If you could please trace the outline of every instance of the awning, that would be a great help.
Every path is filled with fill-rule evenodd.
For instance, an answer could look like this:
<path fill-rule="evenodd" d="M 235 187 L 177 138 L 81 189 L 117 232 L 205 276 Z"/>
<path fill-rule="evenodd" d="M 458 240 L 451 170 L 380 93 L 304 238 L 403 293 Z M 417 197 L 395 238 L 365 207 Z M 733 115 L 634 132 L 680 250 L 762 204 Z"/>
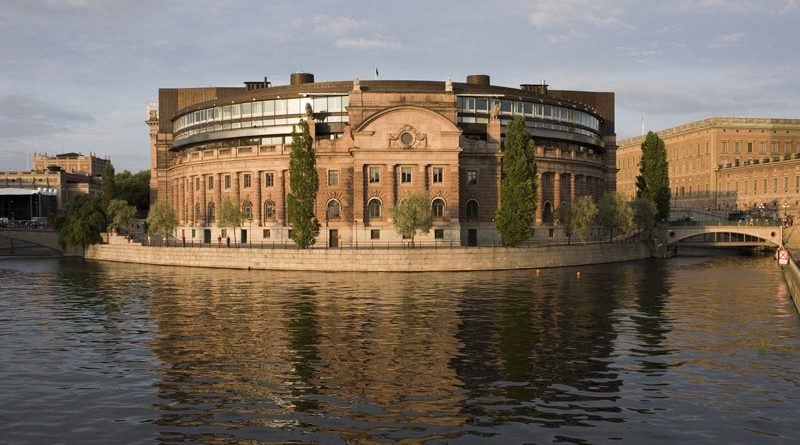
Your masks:
<path fill-rule="evenodd" d="M 0 188 L 0 196 L 26 196 L 35 195 L 40 193 L 40 191 L 35 189 L 11 188 Z"/>

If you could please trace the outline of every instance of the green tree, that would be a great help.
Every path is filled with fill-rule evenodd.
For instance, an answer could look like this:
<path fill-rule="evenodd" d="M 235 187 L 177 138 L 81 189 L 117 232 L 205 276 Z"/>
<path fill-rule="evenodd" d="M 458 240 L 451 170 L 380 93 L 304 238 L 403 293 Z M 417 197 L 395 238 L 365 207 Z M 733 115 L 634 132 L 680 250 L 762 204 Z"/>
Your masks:
<path fill-rule="evenodd" d="M 655 203 L 657 211 L 656 216 L 657 221 L 669 219 L 671 193 L 669 184 L 667 155 L 664 141 L 655 133 L 649 131 L 641 146 L 642 152 L 640 164 L 640 172 L 636 180 L 637 191 L 636 196 L 650 199 Z"/>
<path fill-rule="evenodd" d="M 113 199 L 115 199 L 116 195 L 115 178 L 115 171 L 113 166 L 109 161 L 104 168 L 102 179 L 101 188 L 101 195 L 106 205 Z"/>
<path fill-rule="evenodd" d="M 609 234 L 609 242 L 613 239 L 614 234 L 622 235 L 629 234 L 633 229 L 633 213 L 630 206 L 622 194 L 611 192 L 602 196 L 599 203 L 597 217 L 599 223 Z"/>
<path fill-rule="evenodd" d="M 652 228 L 655 224 L 657 210 L 655 202 L 649 198 L 643 197 L 639 197 L 630 202 L 633 214 L 633 219 L 635 227 L 640 231 Z"/>
<path fill-rule="evenodd" d="M 507 127 L 503 157 L 503 174 L 500 201 L 500 205 L 496 213 L 496 228 L 506 245 L 517 245 L 529 239 L 532 233 L 533 218 L 536 207 L 537 188 L 536 177 L 536 168 L 533 145 L 522 116 L 517 115 Z"/>
<path fill-rule="evenodd" d="M 425 234 L 429 233 L 432 223 L 432 218 L 431 207 L 428 195 L 424 192 L 419 191 L 410 194 L 401 201 L 398 206 L 392 208 L 392 216 L 397 233 L 406 238 L 410 238 L 413 247 L 415 236 L 418 231 Z"/>
<path fill-rule="evenodd" d="M 103 199 L 98 195 L 91 194 L 89 195 L 78 195 L 69 202 L 63 212 L 56 217 L 54 223 L 55 228 L 58 233 L 59 243 L 63 248 L 78 246 L 84 248 L 89 245 L 98 243 L 102 241 L 100 233 L 106 229 L 107 219 L 103 204 Z"/>
<path fill-rule="evenodd" d="M 219 223 L 220 227 L 232 227 L 233 230 L 234 244 L 237 243 L 236 232 L 236 227 L 241 227 L 244 217 L 239 199 L 231 199 L 227 197 L 221 202 L 219 213 Z"/>
<path fill-rule="evenodd" d="M 299 248 L 306 248 L 314 244 L 320 231 L 320 224 L 315 215 L 316 196 L 319 188 L 319 178 L 316 169 L 316 155 L 313 145 L 313 139 L 310 135 L 307 121 L 301 120 L 299 124 L 301 132 L 292 131 L 292 146 L 289 165 L 290 185 L 291 191 L 287 197 L 287 206 L 289 222 L 292 228 L 292 238 Z"/>
<path fill-rule="evenodd" d="M 161 236 L 164 243 L 166 243 L 170 234 L 174 231 L 178 223 L 176 214 L 173 208 L 167 202 L 161 201 L 151 207 L 147 218 L 148 230 Z"/>
<path fill-rule="evenodd" d="M 129 230 L 135 220 L 136 208 L 128 204 L 126 201 L 118 199 L 112 199 L 108 204 L 106 208 L 106 214 L 109 222 L 108 226 L 109 230 L 119 230 L 117 229 Z"/>
<path fill-rule="evenodd" d="M 123 200 L 136 207 L 137 211 L 140 215 L 146 215 L 150 205 L 150 170 L 144 170 L 133 174 L 126 170 L 114 176 L 114 188 L 115 192 L 113 198 Z"/>
<path fill-rule="evenodd" d="M 576 236 L 583 241 L 592 225 L 598 212 L 597 206 L 590 196 L 581 196 L 572 203 L 567 205 L 563 205 L 559 209 L 562 226 L 570 242 L 572 235 Z"/>

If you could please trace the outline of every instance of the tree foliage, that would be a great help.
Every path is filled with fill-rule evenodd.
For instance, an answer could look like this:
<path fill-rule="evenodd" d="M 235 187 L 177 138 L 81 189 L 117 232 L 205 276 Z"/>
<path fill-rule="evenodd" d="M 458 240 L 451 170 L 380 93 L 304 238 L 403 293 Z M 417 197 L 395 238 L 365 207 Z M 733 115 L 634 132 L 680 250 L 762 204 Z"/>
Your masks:
<path fill-rule="evenodd" d="M 660 221 L 669 219 L 671 193 L 669 184 L 667 155 L 664 141 L 655 133 L 649 131 L 641 146 L 642 152 L 640 164 L 640 172 L 636 179 L 637 191 L 636 197 L 650 198 L 656 205 L 656 220 Z"/>
<path fill-rule="evenodd" d="M 55 218 L 54 226 L 58 233 L 59 243 L 63 248 L 78 246 L 84 248 L 89 245 L 101 242 L 100 233 L 106 229 L 107 221 L 106 214 L 103 207 L 103 200 L 101 196 L 92 194 L 88 195 L 78 195 L 69 202 L 62 213 Z"/>
<path fill-rule="evenodd" d="M 533 218 L 536 207 L 537 188 L 536 177 L 536 168 L 533 145 L 522 116 L 517 115 L 507 127 L 503 157 L 503 174 L 500 201 L 500 205 L 496 213 L 496 228 L 506 245 L 517 245 L 529 239 L 532 233 Z"/>
<path fill-rule="evenodd" d="M 114 199 L 120 199 L 125 201 L 129 204 L 135 206 L 139 215 L 146 215 L 150 205 L 150 170 L 144 170 L 134 174 L 126 170 L 114 176 Z"/>
<path fill-rule="evenodd" d="M 300 132 L 292 131 L 292 146 L 289 165 L 290 185 L 291 190 L 287 197 L 287 206 L 289 222 L 292 228 L 292 239 L 301 248 L 306 248 L 314 244 L 320 231 L 320 224 L 315 215 L 316 196 L 319 188 L 319 178 L 316 169 L 316 155 L 313 145 L 313 139 L 310 135 L 308 123 L 302 119 L 299 124 Z"/>
<path fill-rule="evenodd" d="M 107 206 L 110 201 L 116 197 L 115 176 L 115 171 L 113 166 L 109 161 L 104 168 L 101 186 L 101 195 Z"/>
<path fill-rule="evenodd" d="M 432 218 L 431 207 L 428 195 L 424 192 L 419 191 L 410 194 L 401 201 L 398 206 L 392 208 L 392 216 L 397 233 L 406 238 L 410 238 L 413 247 L 415 238 L 417 232 L 428 234 L 432 225 Z"/>
<path fill-rule="evenodd" d="M 129 205 L 126 201 L 118 199 L 112 199 L 108 204 L 106 208 L 106 213 L 108 221 L 108 226 L 109 230 L 117 230 L 121 229 L 125 230 L 129 230 L 135 220 L 136 210 L 134 206 Z"/>
<path fill-rule="evenodd" d="M 564 205 L 559 208 L 561 222 L 566 235 L 571 239 L 572 236 L 576 236 L 581 240 L 585 240 L 588 232 L 592 226 L 598 212 L 597 206 L 590 196 L 581 196 L 568 205 Z"/>
<path fill-rule="evenodd" d="M 630 205 L 632 209 L 634 225 L 639 230 L 645 230 L 651 228 L 655 225 L 657 209 L 655 203 L 652 199 L 644 197 L 640 197 L 631 201 Z"/>
<path fill-rule="evenodd" d="M 597 217 L 599 223 L 609 234 L 609 240 L 613 239 L 614 234 L 621 235 L 629 234 L 633 229 L 633 211 L 623 195 L 615 192 L 611 192 L 602 196 L 599 203 Z"/>
<path fill-rule="evenodd" d="M 150 232 L 155 233 L 161 236 L 165 243 L 170 235 L 175 229 L 178 223 L 176 214 L 173 208 L 167 202 L 161 201 L 151 207 L 148 215 L 147 222 Z"/>
<path fill-rule="evenodd" d="M 234 243 L 237 243 L 236 234 L 236 228 L 241 227 L 244 219 L 244 215 L 242 211 L 239 199 L 233 199 L 226 197 L 221 204 L 219 212 L 219 223 L 220 227 L 233 227 Z"/>

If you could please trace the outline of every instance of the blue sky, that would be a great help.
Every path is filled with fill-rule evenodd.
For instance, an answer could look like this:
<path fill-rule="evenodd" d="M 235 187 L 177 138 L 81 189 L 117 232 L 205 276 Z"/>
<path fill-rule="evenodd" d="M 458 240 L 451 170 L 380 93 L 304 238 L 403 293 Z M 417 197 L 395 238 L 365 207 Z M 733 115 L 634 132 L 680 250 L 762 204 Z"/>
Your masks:
<path fill-rule="evenodd" d="M 383 79 L 463 80 L 470 73 L 490 74 L 493 84 L 512 86 L 546 80 L 552 88 L 616 92 L 618 139 L 640 134 L 643 114 L 647 129 L 658 130 L 705 117 L 721 115 L 800 118 L 800 7 L 797 0 L 510 0 L 500 2 L 463 0 L 348 1 L 72 0 L 4 0 L 0 27 L 0 170 L 26 169 L 26 158 L 35 152 L 83 151 L 110 157 L 117 169 L 141 170 L 149 167 L 148 132 L 144 122 L 146 102 L 157 99 L 157 90 L 164 87 L 233 86 L 267 76 L 277 84 L 287 83 L 290 72 L 313 72 L 317 80 L 372 79 L 377 66 Z"/>

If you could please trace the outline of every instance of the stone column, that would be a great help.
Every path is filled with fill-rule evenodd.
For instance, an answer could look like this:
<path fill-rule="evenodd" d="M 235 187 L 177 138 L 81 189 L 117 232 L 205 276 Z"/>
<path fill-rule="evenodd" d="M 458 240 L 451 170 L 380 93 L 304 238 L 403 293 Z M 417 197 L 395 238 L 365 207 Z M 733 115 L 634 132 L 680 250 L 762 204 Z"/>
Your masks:
<path fill-rule="evenodd" d="M 187 221 L 188 215 L 186 211 L 185 186 L 185 178 L 181 177 L 178 181 L 179 181 L 178 187 L 179 197 L 179 204 L 180 208 L 177 210 L 179 213 L 179 221 L 182 226 L 187 226 Z"/>
<path fill-rule="evenodd" d="M 254 188 L 255 193 L 254 193 L 253 212 L 254 221 L 256 226 L 263 226 L 263 218 L 262 211 L 263 213 L 262 192 L 262 184 L 261 177 L 262 171 L 257 170 L 252 173 L 254 177 L 253 178 L 254 180 L 252 185 Z"/>
<path fill-rule="evenodd" d="M 241 172 L 237 171 L 232 174 L 232 182 L 233 196 L 232 198 L 234 202 L 240 202 L 241 200 L 240 195 L 241 197 L 240 190 L 240 180 Z"/>
<path fill-rule="evenodd" d="M 553 211 L 554 217 L 558 214 L 557 211 L 560 206 L 561 200 L 560 178 L 561 174 L 560 172 L 554 172 L 553 177 Z"/>
<path fill-rule="evenodd" d="M 200 174 L 200 199 L 199 201 L 201 209 L 199 217 L 200 220 L 203 224 L 205 227 L 208 223 L 207 218 L 207 201 L 206 197 L 207 183 L 206 176 Z"/>
<path fill-rule="evenodd" d="M 192 226 L 194 226 L 197 220 L 197 216 L 195 214 L 195 208 L 194 185 L 194 177 L 189 175 L 186 179 L 188 188 L 188 199 L 189 211 L 188 218 Z"/>
<path fill-rule="evenodd" d="M 543 208 L 545 200 L 544 197 L 544 189 L 542 181 L 543 176 L 541 172 L 537 170 L 536 176 L 536 180 L 538 185 L 537 205 L 534 219 L 535 223 L 540 224 L 542 223 L 543 213 Z"/>
<path fill-rule="evenodd" d="M 217 173 L 215 179 L 217 183 L 217 187 L 215 191 L 216 199 L 215 199 L 217 207 L 218 206 L 220 206 L 222 201 L 223 179 L 224 175 L 220 173 Z"/>
<path fill-rule="evenodd" d="M 364 219 L 365 195 L 367 194 L 368 180 L 364 180 L 366 176 L 364 172 L 367 166 L 358 162 L 353 165 L 353 179 L 352 183 L 353 195 L 353 219 L 357 221 L 363 221 Z"/>
<path fill-rule="evenodd" d="M 275 180 L 277 181 L 278 189 L 278 195 L 275 200 L 276 210 L 276 219 L 284 226 L 288 226 L 286 204 L 285 206 L 287 190 L 287 170 L 281 170 L 277 172 Z"/>
<path fill-rule="evenodd" d="M 395 208 L 397 201 L 397 177 L 396 166 L 393 164 L 389 164 L 387 167 L 388 173 L 387 171 L 390 202 L 390 208 Z M 389 207 L 385 210 L 389 211 Z"/>
<path fill-rule="evenodd" d="M 576 195 L 576 191 L 575 189 L 576 183 L 574 174 L 569 174 L 570 180 L 570 198 L 569 200 L 570 204 L 574 203 Z"/>

